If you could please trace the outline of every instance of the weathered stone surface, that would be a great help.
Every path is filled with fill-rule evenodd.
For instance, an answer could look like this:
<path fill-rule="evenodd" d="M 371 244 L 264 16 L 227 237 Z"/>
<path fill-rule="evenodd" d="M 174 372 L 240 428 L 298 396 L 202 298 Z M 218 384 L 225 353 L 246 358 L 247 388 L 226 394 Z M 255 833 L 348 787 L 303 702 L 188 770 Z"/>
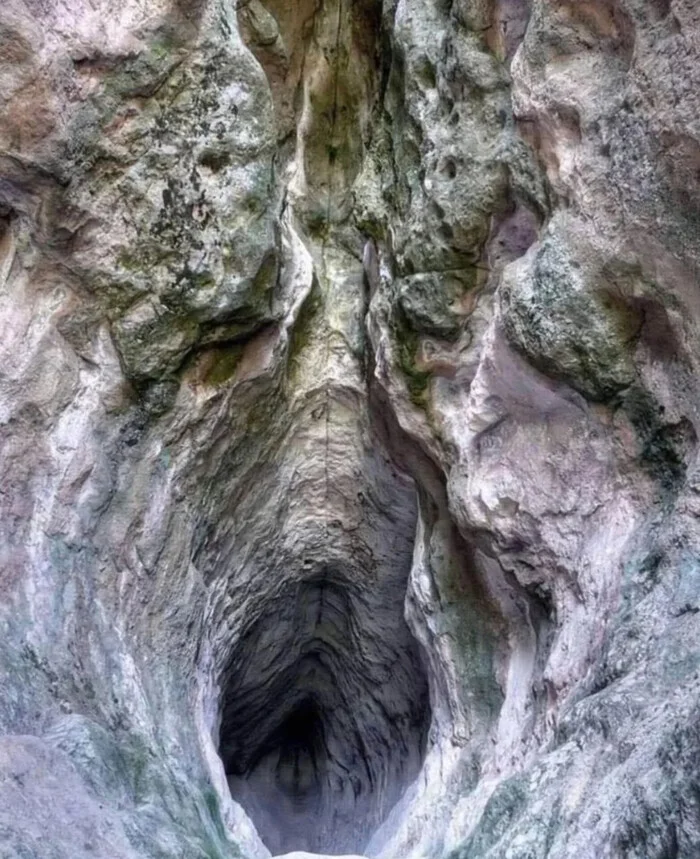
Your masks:
<path fill-rule="evenodd" d="M 697 451 L 700 393 L 700 10 L 694 0 L 360 0 L 249 0 L 129 0 L 119 6 L 98 0 L 6 0 L 0 12 L 0 675 L 0 858 L 213 859 L 345 854 L 385 859 L 694 858 L 700 848 L 700 543 Z"/>

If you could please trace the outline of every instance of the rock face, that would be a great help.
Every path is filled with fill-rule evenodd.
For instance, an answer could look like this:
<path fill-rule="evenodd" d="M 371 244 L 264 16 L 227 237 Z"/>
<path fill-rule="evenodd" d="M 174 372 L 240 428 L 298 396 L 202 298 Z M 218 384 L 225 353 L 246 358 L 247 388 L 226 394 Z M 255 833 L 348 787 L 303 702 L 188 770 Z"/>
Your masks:
<path fill-rule="evenodd" d="M 352 854 L 390 859 L 692 859 L 700 854 L 700 338 L 700 6 L 693 0 L 126 0 L 5 0 L 0 11 L 0 429 L 3 471 L 0 501 L 0 855 L 3 859 L 264 859 L 270 855 Z"/>

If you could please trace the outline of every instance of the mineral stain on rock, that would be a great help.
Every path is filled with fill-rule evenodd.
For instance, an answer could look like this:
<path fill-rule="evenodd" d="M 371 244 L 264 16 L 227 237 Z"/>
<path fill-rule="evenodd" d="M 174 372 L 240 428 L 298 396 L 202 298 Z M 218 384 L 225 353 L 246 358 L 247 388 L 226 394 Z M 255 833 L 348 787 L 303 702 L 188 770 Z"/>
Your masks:
<path fill-rule="evenodd" d="M 124 0 L 6 0 L 0 11 L 0 332 L 0 857 L 12 859 L 255 859 L 339 855 L 385 859 L 692 859 L 700 854 L 700 550 L 698 465 L 700 206 L 700 8 L 694 0 L 296 0 Z"/>

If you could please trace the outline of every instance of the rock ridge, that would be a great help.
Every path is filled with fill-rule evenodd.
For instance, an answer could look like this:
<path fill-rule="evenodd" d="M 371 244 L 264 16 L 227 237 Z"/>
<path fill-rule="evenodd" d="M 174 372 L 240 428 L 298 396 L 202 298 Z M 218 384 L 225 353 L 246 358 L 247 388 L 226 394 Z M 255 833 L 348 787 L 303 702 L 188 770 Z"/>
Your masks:
<path fill-rule="evenodd" d="M 258 859 L 338 854 L 386 859 L 665 859 L 698 854 L 700 544 L 697 517 L 700 134 L 700 11 L 692 0 L 296 0 L 124 0 L 7 0 L 0 13 L 0 438 L 4 476 L 0 500 L 0 857 L 43 859 Z"/>

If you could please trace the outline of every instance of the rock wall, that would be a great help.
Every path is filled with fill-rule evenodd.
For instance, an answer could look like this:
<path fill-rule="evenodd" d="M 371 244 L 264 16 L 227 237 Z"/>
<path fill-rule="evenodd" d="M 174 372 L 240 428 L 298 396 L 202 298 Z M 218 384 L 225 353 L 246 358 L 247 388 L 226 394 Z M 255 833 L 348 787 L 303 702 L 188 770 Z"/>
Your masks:
<path fill-rule="evenodd" d="M 700 489 L 697 440 L 700 417 L 700 10 L 694 0 L 128 0 L 6 0 L 0 12 L 0 432 L 3 479 L 0 491 L 0 856 L 4 859 L 258 859 L 293 851 L 400 859 L 692 859 L 700 850 Z"/>

